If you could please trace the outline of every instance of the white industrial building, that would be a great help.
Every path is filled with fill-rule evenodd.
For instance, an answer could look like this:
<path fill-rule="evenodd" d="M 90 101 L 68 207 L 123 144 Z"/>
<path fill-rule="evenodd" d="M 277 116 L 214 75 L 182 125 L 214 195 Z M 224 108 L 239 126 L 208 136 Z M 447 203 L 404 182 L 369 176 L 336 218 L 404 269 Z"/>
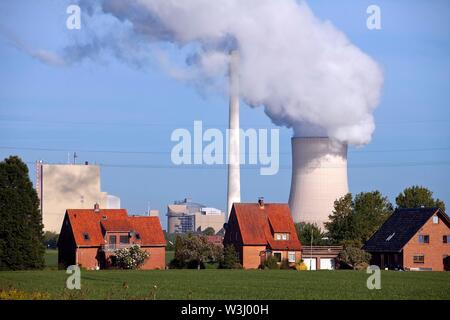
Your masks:
<path fill-rule="evenodd" d="M 103 208 L 115 209 L 120 207 L 120 198 L 113 196 L 101 191 L 100 167 L 98 165 L 82 164 L 47 164 L 40 161 L 36 163 L 36 182 L 35 186 L 40 202 L 40 208 L 42 213 L 44 228 L 45 231 L 60 232 L 64 216 L 66 209 L 92 209 L 97 202 Z"/>

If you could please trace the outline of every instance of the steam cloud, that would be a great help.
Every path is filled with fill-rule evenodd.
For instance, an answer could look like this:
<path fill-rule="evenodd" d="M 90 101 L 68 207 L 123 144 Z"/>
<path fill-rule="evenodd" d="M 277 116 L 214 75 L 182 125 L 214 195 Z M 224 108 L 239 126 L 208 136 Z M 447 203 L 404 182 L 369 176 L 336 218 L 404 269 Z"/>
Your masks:
<path fill-rule="evenodd" d="M 262 107 L 275 124 L 294 128 L 295 136 L 328 136 L 339 141 L 354 144 L 364 144 L 369 142 L 375 127 L 372 113 L 378 104 L 383 80 L 382 72 L 376 62 L 349 41 L 343 33 L 338 30 L 329 22 L 324 22 L 316 18 L 306 3 L 292 0 L 104 0 L 94 7 L 91 1 L 81 0 L 80 5 L 89 12 L 93 20 L 101 16 L 109 16 L 126 31 L 93 36 L 90 43 L 66 49 L 66 57 L 77 60 L 100 52 L 108 46 L 117 57 L 130 60 L 138 66 L 143 57 L 141 49 L 146 46 L 178 48 L 183 61 L 183 68 L 178 67 L 173 58 L 162 49 L 157 53 L 158 61 L 171 75 L 183 80 L 220 86 L 226 85 L 227 69 L 230 49 L 238 49 L 241 56 L 240 72 L 241 98 L 252 107 Z"/>

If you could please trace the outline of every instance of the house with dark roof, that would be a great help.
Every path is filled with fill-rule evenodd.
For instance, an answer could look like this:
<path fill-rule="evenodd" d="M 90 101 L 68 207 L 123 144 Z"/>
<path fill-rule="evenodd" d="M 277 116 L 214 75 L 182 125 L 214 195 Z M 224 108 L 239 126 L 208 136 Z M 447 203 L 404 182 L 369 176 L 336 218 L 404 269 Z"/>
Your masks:
<path fill-rule="evenodd" d="M 372 259 L 371 264 L 376 265 L 383 269 L 423 270 L 434 271 L 439 271 L 450 270 L 450 219 L 443 211 L 437 208 L 415 208 L 413 209 L 397 209 L 371 238 L 364 244 L 363 249 L 372 254 Z"/>
<path fill-rule="evenodd" d="M 284 260 L 293 265 L 301 259 L 301 247 L 292 218 L 290 210 L 287 204 L 266 203 L 261 199 L 256 203 L 234 203 L 230 215 L 228 222 L 225 227 L 224 245 L 234 245 L 239 256 L 240 262 L 245 269 L 254 269 L 262 265 L 267 257 L 272 256 L 276 257 L 280 263 Z"/>
<path fill-rule="evenodd" d="M 134 245 L 139 245 L 141 249 L 149 253 L 149 257 L 140 269 L 165 269 L 165 252 L 166 242 L 158 217 L 138 216 L 128 216 L 126 209 L 100 209 L 97 204 L 93 209 L 67 209 L 65 215 L 58 242 L 58 262 L 61 267 L 66 267 L 70 265 L 76 265 L 88 269 L 102 269 L 111 266 L 111 259 L 117 249 L 128 248 Z"/>

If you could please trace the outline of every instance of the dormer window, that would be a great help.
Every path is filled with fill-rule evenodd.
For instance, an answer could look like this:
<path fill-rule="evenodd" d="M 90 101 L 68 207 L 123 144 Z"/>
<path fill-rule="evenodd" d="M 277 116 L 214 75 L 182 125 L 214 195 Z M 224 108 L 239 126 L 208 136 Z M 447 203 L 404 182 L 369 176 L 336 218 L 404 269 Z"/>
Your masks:
<path fill-rule="evenodd" d="M 285 241 L 290 239 L 290 234 L 288 233 L 275 233 L 274 235 L 274 239 L 279 241 L 283 240 Z"/>
<path fill-rule="evenodd" d="M 89 234 L 87 233 L 83 233 L 83 238 L 85 241 L 89 241 L 90 239 Z"/>

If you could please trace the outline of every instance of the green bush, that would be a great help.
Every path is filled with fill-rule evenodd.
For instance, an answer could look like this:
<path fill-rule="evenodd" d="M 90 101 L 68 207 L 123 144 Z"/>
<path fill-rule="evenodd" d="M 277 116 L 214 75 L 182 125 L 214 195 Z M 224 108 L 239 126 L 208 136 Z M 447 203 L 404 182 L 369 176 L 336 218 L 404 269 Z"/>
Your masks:
<path fill-rule="evenodd" d="M 357 247 L 347 246 L 344 250 L 339 253 L 338 258 L 340 268 L 349 268 L 358 270 L 367 268 L 371 259 L 371 255 L 365 251 Z"/>
<path fill-rule="evenodd" d="M 235 248 L 233 245 L 226 245 L 223 251 L 223 257 L 219 265 L 219 268 L 224 269 L 238 269 L 242 268 L 242 267 L 238 258 L 237 255 Z"/>
<path fill-rule="evenodd" d="M 273 256 L 268 256 L 265 260 L 263 264 L 263 268 L 266 269 L 279 269 L 280 267 L 278 263 L 278 259 Z"/>
<path fill-rule="evenodd" d="M 283 259 L 280 265 L 280 269 L 287 270 L 292 269 L 295 267 L 291 267 L 289 261 L 287 259 Z"/>

